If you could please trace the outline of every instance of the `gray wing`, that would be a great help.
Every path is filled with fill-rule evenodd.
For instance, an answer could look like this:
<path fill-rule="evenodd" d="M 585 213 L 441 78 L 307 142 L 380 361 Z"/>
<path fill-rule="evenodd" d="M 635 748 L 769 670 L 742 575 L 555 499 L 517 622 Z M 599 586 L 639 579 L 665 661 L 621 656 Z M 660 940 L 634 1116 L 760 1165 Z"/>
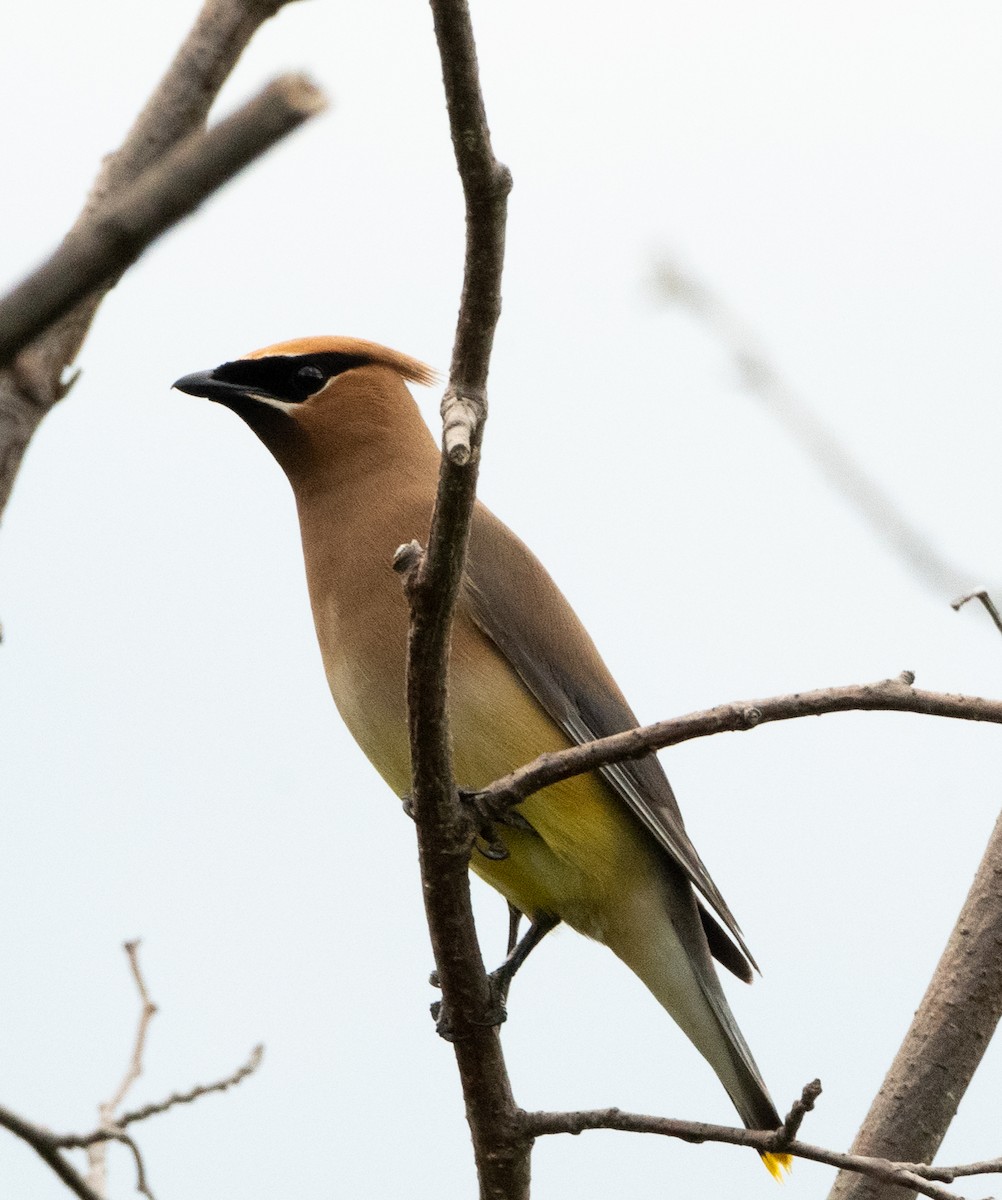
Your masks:
<path fill-rule="evenodd" d="M 474 622 L 497 647 L 539 703 L 574 742 L 578 744 L 638 726 L 638 722 L 573 610 L 532 552 L 488 510 L 478 504 L 471 531 L 463 600 Z M 701 902 L 700 914 L 712 955 L 740 978 L 750 982 L 756 965 L 737 923 L 687 835 L 677 801 L 655 754 L 601 768 L 599 773 L 688 879 L 728 932 L 730 939 Z"/>

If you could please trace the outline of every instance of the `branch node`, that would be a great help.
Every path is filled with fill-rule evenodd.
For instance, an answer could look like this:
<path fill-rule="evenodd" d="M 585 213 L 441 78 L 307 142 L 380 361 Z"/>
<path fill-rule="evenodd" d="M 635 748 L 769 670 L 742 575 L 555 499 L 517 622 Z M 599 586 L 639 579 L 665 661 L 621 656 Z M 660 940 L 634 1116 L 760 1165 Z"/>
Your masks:
<path fill-rule="evenodd" d="M 461 392 L 450 386 L 443 395 L 440 407 L 443 423 L 443 439 L 444 449 L 451 463 L 458 466 L 465 466 L 470 462 L 478 436 L 487 415 L 487 394 L 466 388 Z"/>
<path fill-rule="evenodd" d="M 742 709 L 741 716 L 746 728 L 753 728 L 762 720 L 763 714 L 760 708 L 753 706 L 747 706 Z"/>
<path fill-rule="evenodd" d="M 897 681 L 907 687 L 911 687 L 914 685 L 916 677 L 914 671 L 906 670 L 901 672 L 897 678 Z"/>
<path fill-rule="evenodd" d="M 806 1115 L 814 1109 L 816 1102 L 822 1091 L 821 1079 L 815 1079 L 804 1086 L 800 1097 L 793 1104 L 774 1140 L 773 1150 L 783 1152 L 795 1140 Z"/>
<path fill-rule="evenodd" d="M 962 596 L 952 602 L 951 606 L 956 612 L 970 600 L 975 599 L 979 600 L 988 612 L 997 628 L 1002 632 L 1002 616 L 985 588 Z"/>
<path fill-rule="evenodd" d="M 392 558 L 392 569 L 402 577 L 404 593 L 409 602 L 413 605 L 417 591 L 421 568 L 425 559 L 425 551 L 417 539 L 412 540 L 397 547 Z M 405 797 L 405 810 L 413 816 L 413 806 L 408 807 L 409 797 Z"/>
<path fill-rule="evenodd" d="M 416 539 L 412 540 L 397 547 L 392 558 L 392 567 L 395 572 L 406 575 L 411 573 L 415 569 L 420 566 L 424 556 L 424 551 L 421 545 Z"/>

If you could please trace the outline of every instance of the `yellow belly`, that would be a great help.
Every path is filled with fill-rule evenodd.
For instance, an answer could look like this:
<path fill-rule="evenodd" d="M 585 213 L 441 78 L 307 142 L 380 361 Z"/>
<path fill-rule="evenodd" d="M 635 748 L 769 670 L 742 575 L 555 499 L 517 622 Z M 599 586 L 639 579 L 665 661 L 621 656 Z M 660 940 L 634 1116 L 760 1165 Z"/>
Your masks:
<path fill-rule="evenodd" d="M 508 851 L 508 858 L 495 862 L 474 850 L 471 868 L 527 916 L 542 912 L 554 915 L 586 935 L 607 943 L 626 894 L 639 887 L 646 892 L 657 873 L 654 851 L 645 832 L 598 776 L 589 774 L 560 782 L 526 799 L 518 810 L 532 826 L 533 833 L 503 826 L 496 831 Z M 547 750 L 559 750 L 572 744 L 511 670 L 506 661 L 490 643 L 456 639 L 450 709 L 456 782 L 463 789 L 482 787 Z"/>
<path fill-rule="evenodd" d="M 630 894 L 648 893 L 658 874 L 655 851 L 646 833 L 598 776 L 590 774 L 560 782 L 525 800 L 518 810 L 532 826 L 532 832 L 502 826 L 496 830 L 509 855 L 497 862 L 474 850 L 470 867 L 524 914 L 550 913 L 585 934 L 608 944 L 616 941 L 612 928 L 630 905 Z M 460 620 L 454 635 L 449 706 L 456 784 L 467 791 L 482 787 L 547 751 L 559 750 L 572 744 L 521 682 L 498 650 L 473 626 Z M 343 642 L 323 646 L 330 686 L 341 715 L 366 755 L 399 797 L 411 789 L 409 748 L 401 661 L 391 677 L 377 672 L 375 656 L 346 658 Z"/>

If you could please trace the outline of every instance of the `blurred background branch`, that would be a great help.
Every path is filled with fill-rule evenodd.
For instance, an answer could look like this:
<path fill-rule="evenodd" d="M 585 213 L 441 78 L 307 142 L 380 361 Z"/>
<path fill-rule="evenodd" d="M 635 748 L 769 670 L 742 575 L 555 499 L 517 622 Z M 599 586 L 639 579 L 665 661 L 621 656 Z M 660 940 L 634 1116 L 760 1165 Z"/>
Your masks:
<path fill-rule="evenodd" d="M 273 81 L 254 98 L 207 131 L 195 131 L 112 196 L 75 227 L 50 258 L 0 300 L 0 367 L 6 366 L 21 349 L 91 293 L 109 288 L 157 237 L 184 218 L 256 158 L 326 105 L 322 93 L 303 76 L 287 75 Z"/>
<path fill-rule="evenodd" d="M 126 1127 L 162 1113 L 177 1104 L 190 1103 L 208 1094 L 224 1091 L 239 1083 L 257 1069 L 263 1057 L 263 1047 L 256 1046 L 246 1063 L 224 1078 L 208 1084 L 198 1085 L 184 1093 L 176 1093 L 162 1101 L 116 1116 L 117 1111 L 143 1070 L 143 1057 L 150 1020 L 158 1009 L 151 999 L 138 959 L 138 940 L 124 945 L 140 1000 L 141 1011 L 126 1070 L 112 1098 L 98 1105 L 99 1126 L 87 1134 L 56 1134 L 0 1104 L 0 1124 L 31 1147 L 80 1200 L 108 1200 L 107 1144 L 113 1140 L 125 1144 L 133 1155 L 137 1174 L 136 1190 L 154 1200 L 140 1149 Z M 64 1150 L 85 1149 L 89 1161 L 86 1179 L 65 1156 Z"/>
<path fill-rule="evenodd" d="M 766 406 L 814 463 L 831 486 L 851 504 L 876 535 L 924 585 L 940 595 L 953 596 L 972 589 L 975 577 L 953 562 L 907 516 L 886 489 L 860 465 L 835 432 L 781 373 L 749 326 L 718 294 L 670 255 L 662 254 L 654 265 L 651 281 L 655 295 L 663 304 L 681 307 L 701 320 L 732 359 L 746 389 Z"/>
<path fill-rule="evenodd" d="M 203 126 L 211 106 L 254 32 L 290 0 L 206 0 L 193 26 L 117 152 L 106 158 L 80 215 L 69 232 L 64 247 L 85 245 L 100 227 L 102 214 L 148 169 L 176 145 Z M 6 506 L 27 445 L 45 414 L 64 396 L 76 378 L 64 381 L 64 372 L 76 358 L 107 288 L 99 288 L 22 352 L 10 367 L 0 370 L 0 517 Z"/>

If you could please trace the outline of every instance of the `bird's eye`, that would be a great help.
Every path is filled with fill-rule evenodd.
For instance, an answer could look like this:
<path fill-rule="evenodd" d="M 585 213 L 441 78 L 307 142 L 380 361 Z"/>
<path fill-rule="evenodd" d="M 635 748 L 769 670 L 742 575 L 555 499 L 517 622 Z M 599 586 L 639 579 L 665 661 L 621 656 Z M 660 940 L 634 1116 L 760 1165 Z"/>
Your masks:
<path fill-rule="evenodd" d="M 300 368 L 297 372 L 297 378 L 304 382 L 322 382 L 325 378 L 324 374 L 318 367 L 311 365 L 307 365 Z"/>

